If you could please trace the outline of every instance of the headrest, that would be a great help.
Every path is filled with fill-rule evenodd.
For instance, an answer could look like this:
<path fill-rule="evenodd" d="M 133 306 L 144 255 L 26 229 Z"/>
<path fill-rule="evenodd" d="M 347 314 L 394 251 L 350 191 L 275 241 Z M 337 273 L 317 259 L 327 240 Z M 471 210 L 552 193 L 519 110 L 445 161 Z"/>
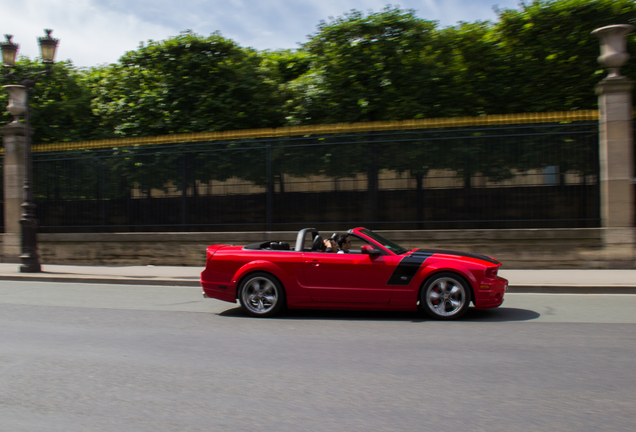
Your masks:
<path fill-rule="evenodd" d="M 314 238 L 311 249 L 312 251 L 317 250 L 318 250 L 324 247 L 324 243 L 322 238 L 320 235 L 316 235 Z"/>

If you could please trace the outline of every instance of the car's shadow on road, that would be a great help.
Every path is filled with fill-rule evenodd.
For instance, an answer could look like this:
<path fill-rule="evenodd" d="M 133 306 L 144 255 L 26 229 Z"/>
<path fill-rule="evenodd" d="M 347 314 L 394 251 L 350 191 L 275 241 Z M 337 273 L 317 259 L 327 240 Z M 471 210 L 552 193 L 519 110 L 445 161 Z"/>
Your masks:
<path fill-rule="evenodd" d="M 279 320 L 351 320 L 372 321 L 403 321 L 416 322 L 437 321 L 428 317 L 422 312 L 371 311 L 329 310 L 306 310 L 287 310 L 270 319 Z M 477 310 L 472 307 L 456 322 L 502 322 L 525 321 L 539 318 L 540 314 L 534 311 L 523 309 L 502 307 L 497 309 Z M 247 314 L 238 306 L 219 313 L 220 317 L 239 318 L 253 318 Z"/>

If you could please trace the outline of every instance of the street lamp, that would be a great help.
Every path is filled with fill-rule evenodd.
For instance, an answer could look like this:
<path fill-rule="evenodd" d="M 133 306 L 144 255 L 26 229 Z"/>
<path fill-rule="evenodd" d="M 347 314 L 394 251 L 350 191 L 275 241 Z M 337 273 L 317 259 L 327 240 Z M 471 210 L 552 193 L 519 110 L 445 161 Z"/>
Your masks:
<path fill-rule="evenodd" d="M 19 121 L 19 116 L 24 115 L 25 123 L 25 143 L 24 158 L 25 170 L 23 191 L 22 216 L 20 221 L 21 227 L 21 252 L 20 257 L 21 263 L 20 272 L 27 273 L 35 273 L 41 271 L 37 249 L 37 221 L 35 217 L 32 187 L 32 162 L 29 115 L 29 95 L 41 77 L 50 73 L 54 61 L 58 40 L 51 37 L 52 30 L 45 29 L 46 36 L 38 38 L 41 50 L 42 61 L 46 66 L 45 70 L 30 78 L 22 79 L 12 73 L 8 73 L 5 77 L 13 79 L 19 83 L 18 85 L 10 85 L 4 86 L 10 94 L 9 111 L 14 117 L 14 123 Z M 3 67 L 14 68 L 18 49 L 18 45 L 12 42 L 12 35 L 5 35 L 7 40 L 1 44 Z"/>

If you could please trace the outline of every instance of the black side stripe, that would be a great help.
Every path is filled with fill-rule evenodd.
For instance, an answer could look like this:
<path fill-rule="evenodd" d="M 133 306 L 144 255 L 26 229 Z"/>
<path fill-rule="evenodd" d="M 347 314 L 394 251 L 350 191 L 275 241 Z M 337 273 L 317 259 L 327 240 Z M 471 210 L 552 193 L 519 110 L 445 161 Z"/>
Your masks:
<path fill-rule="evenodd" d="M 393 273 L 387 283 L 387 285 L 408 285 L 426 259 L 433 255 L 433 253 L 423 253 L 418 250 L 411 254 L 404 257 L 396 267 Z"/>
<path fill-rule="evenodd" d="M 498 261 L 490 257 L 483 255 L 474 253 L 457 251 L 452 250 L 434 249 L 418 249 L 415 253 L 429 254 L 431 255 L 436 253 L 450 255 L 458 256 L 467 257 L 478 259 L 495 264 L 502 264 Z"/>

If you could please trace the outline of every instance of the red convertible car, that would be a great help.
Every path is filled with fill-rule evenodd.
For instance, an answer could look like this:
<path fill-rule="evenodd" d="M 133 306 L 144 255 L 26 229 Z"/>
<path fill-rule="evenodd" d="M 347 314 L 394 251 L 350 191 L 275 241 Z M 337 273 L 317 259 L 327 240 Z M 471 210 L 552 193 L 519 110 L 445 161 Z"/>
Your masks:
<path fill-rule="evenodd" d="M 322 235 L 314 228 L 301 229 L 293 246 L 283 242 L 266 241 L 245 246 L 217 245 L 208 246 L 206 266 L 201 276 L 204 297 L 236 303 L 237 299 L 249 316 L 270 317 L 285 308 L 298 309 L 398 310 L 409 311 L 422 310 L 435 319 L 455 319 L 463 315 L 472 301 L 476 309 L 496 308 L 502 304 L 508 281 L 496 275 L 501 262 L 487 256 L 464 252 L 433 249 L 418 249 L 408 250 L 370 230 L 360 227 L 347 231 L 352 246 L 347 253 L 324 252 Z"/>

